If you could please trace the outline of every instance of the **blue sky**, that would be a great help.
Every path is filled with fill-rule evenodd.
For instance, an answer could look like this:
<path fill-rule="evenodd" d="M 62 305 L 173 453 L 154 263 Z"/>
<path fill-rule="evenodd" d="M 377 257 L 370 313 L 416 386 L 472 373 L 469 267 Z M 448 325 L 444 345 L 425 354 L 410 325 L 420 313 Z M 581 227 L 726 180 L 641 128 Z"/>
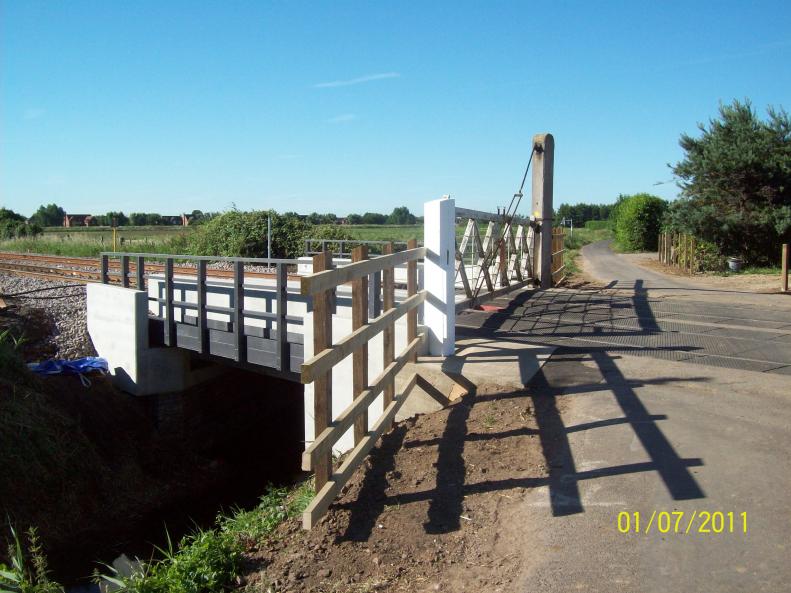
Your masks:
<path fill-rule="evenodd" d="M 520 181 L 534 132 L 552 131 L 556 141 L 555 202 L 610 202 L 620 193 L 650 191 L 668 199 L 676 196 L 675 184 L 653 185 L 672 178 L 666 165 L 679 159 L 678 137 L 715 114 L 719 102 L 748 97 L 762 113 L 769 104 L 791 108 L 791 2 L 449 2 L 445 3 L 361 2 L 55 1 L 2 0 L 0 7 L 0 202 L 27 215 L 43 203 L 56 202 L 72 212 L 221 210 L 229 207 L 345 213 L 389 210 L 402 204 L 419 213 L 423 202 L 450 193 L 461 206 L 491 210 L 507 202 Z"/>

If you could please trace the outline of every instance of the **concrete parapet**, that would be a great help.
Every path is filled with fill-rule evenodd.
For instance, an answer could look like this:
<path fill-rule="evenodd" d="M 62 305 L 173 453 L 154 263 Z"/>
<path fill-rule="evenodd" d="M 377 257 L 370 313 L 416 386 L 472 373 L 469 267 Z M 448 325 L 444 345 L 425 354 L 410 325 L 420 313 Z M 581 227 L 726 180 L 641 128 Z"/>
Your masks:
<path fill-rule="evenodd" d="M 143 395 L 179 391 L 215 376 L 222 370 L 221 366 L 196 360 L 188 351 L 172 348 L 149 348 L 148 294 L 143 291 L 102 284 L 88 284 L 87 289 L 87 324 L 90 337 L 99 356 L 107 359 L 114 382 L 119 388 L 134 395 Z"/>

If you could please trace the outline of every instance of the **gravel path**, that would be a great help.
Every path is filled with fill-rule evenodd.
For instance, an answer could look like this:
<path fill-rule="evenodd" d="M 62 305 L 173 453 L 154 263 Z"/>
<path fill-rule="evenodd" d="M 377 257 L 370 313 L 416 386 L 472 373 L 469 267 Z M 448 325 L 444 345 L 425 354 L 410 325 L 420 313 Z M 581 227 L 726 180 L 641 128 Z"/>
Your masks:
<path fill-rule="evenodd" d="M 43 338 L 44 345 L 51 347 L 44 350 L 54 351 L 57 358 L 72 359 L 96 354 L 87 332 L 85 286 L 66 283 L 0 273 L 0 296 L 10 305 L 15 305 L 20 316 L 37 315 L 45 317 L 49 322 L 50 328 L 49 335 Z"/>

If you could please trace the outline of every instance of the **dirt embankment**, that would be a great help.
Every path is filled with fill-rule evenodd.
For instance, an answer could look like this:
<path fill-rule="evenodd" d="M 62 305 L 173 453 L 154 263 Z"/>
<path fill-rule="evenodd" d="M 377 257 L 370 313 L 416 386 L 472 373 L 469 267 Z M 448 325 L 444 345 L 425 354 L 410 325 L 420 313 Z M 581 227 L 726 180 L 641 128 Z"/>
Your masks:
<path fill-rule="evenodd" d="M 37 300 L 12 296 L 4 299 L 8 306 L 0 311 L 0 329 L 25 339 L 16 348 L 9 336 L 0 348 L 0 518 L 9 518 L 19 531 L 36 526 L 57 579 L 66 582 L 90 575 L 98 560 L 108 562 L 120 553 L 149 557 L 152 542 L 164 545 L 166 525 L 174 539 L 200 523 L 213 524 L 217 512 L 235 505 L 253 505 L 268 483 L 286 483 L 299 473 L 298 462 L 304 439 L 302 391 L 299 385 L 233 370 L 214 381 L 185 393 L 139 398 L 115 390 L 109 378 L 91 374 L 88 387 L 77 377 L 35 377 L 21 364 L 51 357 L 89 354 L 92 350 L 82 317 L 69 317 L 75 308 L 84 307 L 84 296 L 71 288 L 27 295 L 57 297 Z M 0 527 L 0 559 L 5 556 L 9 530 Z M 13 281 L 7 279 L 0 287 L 8 293 Z M 275 417 L 281 420 L 274 426 L 266 420 Z M 266 455 L 277 448 L 281 455 Z"/>
<path fill-rule="evenodd" d="M 548 474 L 535 417 L 535 406 L 555 405 L 551 399 L 537 399 L 527 391 L 503 393 L 493 389 L 480 389 L 477 394 L 469 394 L 442 411 L 404 421 L 388 433 L 327 515 L 311 532 L 303 532 L 297 520 L 283 525 L 274 541 L 252 557 L 245 585 L 257 591 L 363 592 L 368 591 L 509 591 L 518 579 L 522 552 L 521 528 L 511 520 L 525 488 Z"/>

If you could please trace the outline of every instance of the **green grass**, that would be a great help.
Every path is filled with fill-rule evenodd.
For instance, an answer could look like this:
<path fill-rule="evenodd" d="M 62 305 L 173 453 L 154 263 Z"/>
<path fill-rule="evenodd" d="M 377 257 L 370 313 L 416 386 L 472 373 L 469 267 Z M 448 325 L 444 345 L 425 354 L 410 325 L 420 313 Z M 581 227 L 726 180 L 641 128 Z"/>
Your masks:
<path fill-rule="evenodd" d="M 213 593 L 232 589 L 244 569 L 244 554 L 268 543 L 279 525 L 284 521 L 302 513 L 314 495 L 312 482 L 306 481 L 291 488 L 269 488 L 254 509 L 248 510 L 237 509 L 226 515 L 219 515 L 213 528 L 196 530 L 175 543 L 168 536 L 166 548 L 158 548 L 158 557 L 138 563 L 136 571 L 130 576 L 121 575 L 111 567 L 106 567 L 108 573 L 94 575 L 97 583 L 110 583 L 116 590 L 131 593 Z M 11 566 L 0 565 L 0 593 L 62 593 L 63 587 L 49 579 L 46 561 L 33 529 L 28 535 L 29 545 L 25 548 L 12 528 L 12 546 L 9 552 Z"/>
<path fill-rule="evenodd" d="M 269 488 L 255 508 L 250 510 L 237 509 L 229 515 L 218 515 L 215 529 L 199 529 L 181 539 L 177 546 L 168 538 L 168 548 L 159 550 L 161 557 L 141 564 L 139 570 L 130 577 L 121 577 L 117 574 L 97 575 L 97 581 L 108 580 L 121 590 L 137 593 L 212 593 L 232 588 L 243 568 L 243 554 L 265 544 L 283 521 L 297 516 L 306 508 L 314 494 L 311 482 L 307 481 L 292 488 Z"/>
<path fill-rule="evenodd" d="M 23 544 L 22 540 L 14 529 L 10 526 L 11 542 L 8 552 L 10 566 L 0 563 L 0 592 L 6 593 L 63 593 L 63 587 L 57 583 L 50 580 L 46 557 L 43 552 L 35 528 L 29 529 L 27 533 L 27 545 Z"/>
<path fill-rule="evenodd" d="M 350 225 L 341 227 L 351 234 L 352 238 L 363 241 L 406 241 L 413 238 L 419 241 L 423 240 L 423 224 L 416 224 L 414 225 Z"/>
<path fill-rule="evenodd" d="M 748 274 L 763 275 L 781 275 L 781 269 L 779 266 L 775 267 L 749 266 L 744 266 L 739 272 L 735 272 L 728 269 L 720 272 L 716 272 L 716 275 L 723 276 L 736 276 Z"/>

